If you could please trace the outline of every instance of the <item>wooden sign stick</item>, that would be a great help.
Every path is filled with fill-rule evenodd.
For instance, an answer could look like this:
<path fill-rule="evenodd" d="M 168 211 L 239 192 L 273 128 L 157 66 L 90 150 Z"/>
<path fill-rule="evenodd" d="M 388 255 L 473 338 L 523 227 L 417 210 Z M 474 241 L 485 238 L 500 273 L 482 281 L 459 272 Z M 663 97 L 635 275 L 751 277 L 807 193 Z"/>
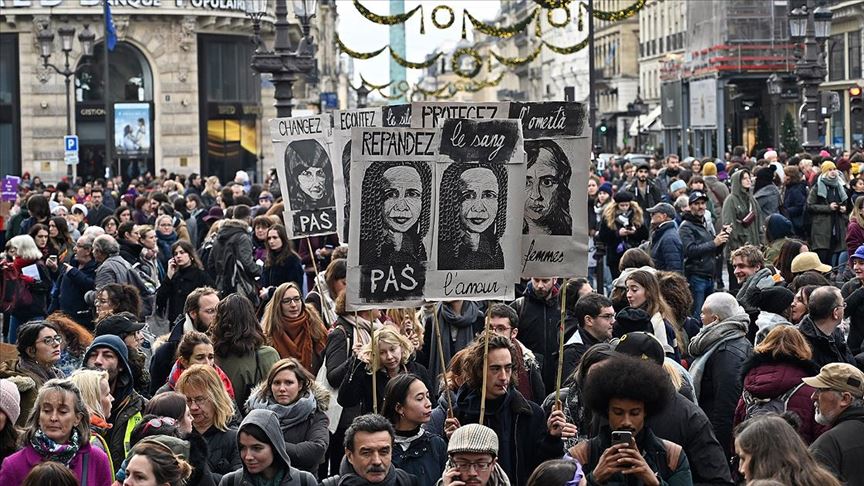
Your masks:
<path fill-rule="evenodd" d="M 560 324 L 559 325 L 559 351 L 557 373 L 555 397 L 555 407 L 560 409 L 560 392 L 563 372 L 564 356 L 565 323 L 566 311 L 566 295 L 567 285 L 566 281 L 562 288 L 561 297 Z"/>
<path fill-rule="evenodd" d="M 480 391 L 481 393 L 479 424 L 483 425 L 484 421 L 486 401 L 486 393 L 488 369 L 488 353 L 490 326 L 490 321 L 487 315 L 485 320 L 484 335 L 484 348 L 483 365 L 482 386 Z"/>
<path fill-rule="evenodd" d="M 379 360 L 377 340 L 378 340 L 378 335 L 373 328 L 371 344 L 372 372 L 372 385 L 373 413 L 378 414 L 377 384 L 377 375 Z"/>
<path fill-rule="evenodd" d="M 435 309 L 433 311 L 433 325 L 437 339 L 439 360 L 440 360 L 441 367 L 448 407 L 448 418 L 453 418 L 453 410 L 451 394 L 447 376 L 447 368 L 448 364 L 445 359 L 441 334 L 437 314 L 439 310 Z"/>

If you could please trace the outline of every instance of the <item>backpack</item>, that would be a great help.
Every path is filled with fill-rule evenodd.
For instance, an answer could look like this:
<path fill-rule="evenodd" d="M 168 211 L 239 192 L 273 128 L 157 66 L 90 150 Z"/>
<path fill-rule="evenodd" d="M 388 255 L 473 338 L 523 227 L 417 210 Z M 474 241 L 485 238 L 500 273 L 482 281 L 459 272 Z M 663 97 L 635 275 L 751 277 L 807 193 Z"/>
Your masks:
<path fill-rule="evenodd" d="M 773 398 L 766 398 L 762 399 L 755 397 L 746 389 L 742 392 L 742 397 L 745 407 L 745 419 L 768 414 L 781 414 L 787 411 L 789 399 L 805 384 L 802 382 L 780 395 Z"/>

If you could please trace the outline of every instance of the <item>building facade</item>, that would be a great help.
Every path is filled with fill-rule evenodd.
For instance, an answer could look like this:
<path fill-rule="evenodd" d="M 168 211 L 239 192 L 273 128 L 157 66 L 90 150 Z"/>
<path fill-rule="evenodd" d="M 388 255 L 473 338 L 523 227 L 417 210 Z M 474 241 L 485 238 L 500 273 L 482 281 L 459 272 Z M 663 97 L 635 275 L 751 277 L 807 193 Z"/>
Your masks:
<path fill-rule="evenodd" d="M 64 158 L 63 136 L 67 134 L 66 110 L 72 110 L 71 133 L 79 136 L 78 176 L 97 177 L 119 173 L 128 178 L 165 168 L 168 172 L 214 174 L 226 181 L 240 168 L 254 174 L 274 165 L 266 120 L 275 116 L 272 83 L 252 72 L 250 65 L 254 47 L 250 41 L 252 27 L 241 0 L 111 0 L 112 14 L 118 37 L 116 48 L 108 54 L 109 80 L 106 85 L 104 71 L 104 20 L 102 7 L 97 0 L 0 0 L 0 147 L 0 170 L 3 174 L 38 173 L 45 181 L 56 181 L 67 174 Z M 332 41 L 337 13 L 333 1 L 322 1 L 311 30 L 318 46 L 318 69 L 305 81 L 300 79 L 294 88 L 297 108 L 318 112 L 320 91 L 341 92 L 347 84 Z M 47 28 L 55 33 L 54 50 L 49 62 L 62 67 L 63 58 L 57 33 L 61 27 L 75 28 L 76 35 L 87 26 L 97 35 L 93 58 L 83 60 L 78 39 L 74 41 L 69 63 L 76 73 L 71 80 L 70 106 L 66 106 L 65 78 L 42 65 L 37 34 Z M 264 17 L 262 28 L 267 45 L 272 45 L 273 14 Z M 300 37 L 299 24 L 289 15 L 294 40 Z M 106 136 L 112 153 L 105 158 Z"/>
<path fill-rule="evenodd" d="M 833 3 L 830 8 L 833 13 L 831 35 L 826 44 L 826 55 L 828 71 L 827 79 L 821 86 L 821 91 L 829 91 L 837 93 L 839 100 L 839 110 L 832 115 L 826 126 L 827 130 L 826 137 L 827 145 L 840 149 L 848 150 L 854 147 L 864 147 L 864 110 L 861 93 L 864 88 L 864 51 L 861 46 L 864 41 L 864 0 L 853 0 Z"/>

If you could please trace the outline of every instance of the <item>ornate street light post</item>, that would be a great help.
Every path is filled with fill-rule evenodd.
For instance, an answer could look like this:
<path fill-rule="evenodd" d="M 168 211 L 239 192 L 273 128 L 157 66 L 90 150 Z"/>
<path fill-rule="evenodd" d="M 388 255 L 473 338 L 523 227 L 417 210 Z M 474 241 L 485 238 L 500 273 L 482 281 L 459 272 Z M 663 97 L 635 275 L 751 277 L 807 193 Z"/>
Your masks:
<path fill-rule="evenodd" d="M 310 35 L 310 20 L 317 12 L 317 0 L 292 0 L 294 14 L 300 22 L 302 37 L 296 48 L 292 46 L 289 37 L 289 23 L 287 19 L 287 0 L 275 0 L 275 29 L 276 35 L 273 50 L 267 50 L 260 35 L 262 18 L 266 13 L 269 0 L 246 0 L 246 14 L 253 22 L 254 33 L 252 39 L 257 48 L 252 57 L 252 69 L 259 73 L 270 73 L 275 88 L 274 99 L 278 117 L 292 117 L 293 97 L 293 85 L 299 75 L 305 75 L 314 69 L 316 61 L 314 57 L 315 48 L 313 39 Z"/>
<path fill-rule="evenodd" d="M 831 21 L 833 13 L 822 4 L 814 9 L 810 8 L 813 0 L 809 0 L 807 4 L 792 10 L 789 14 L 790 39 L 794 42 L 804 42 L 804 53 L 795 65 L 794 72 L 802 89 L 803 99 L 800 115 L 803 131 L 803 148 L 810 153 L 816 153 L 823 145 L 819 139 L 819 128 L 821 115 L 820 106 L 819 85 L 824 81 L 827 71 L 823 52 L 825 40 L 830 36 Z"/>
<path fill-rule="evenodd" d="M 58 30 L 61 40 L 61 50 L 64 55 L 64 64 L 62 69 L 49 62 L 54 48 L 54 34 L 49 26 L 37 33 L 37 39 L 39 43 L 43 68 L 49 68 L 64 77 L 66 96 L 66 135 L 72 135 L 72 121 L 71 91 L 70 89 L 71 77 L 77 74 L 78 69 L 72 69 L 70 65 L 70 55 L 73 49 L 73 40 L 75 29 L 68 26 L 62 26 Z M 89 28 L 89 24 L 84 24 L 84 29 L 79 33 L 78 37 L 82 52 L 81 56 L 83 62 L 82 67 L 88 63 L 93 55 L 95 35 Z M 78 168 L 74 165 L 68 165 L 66 174 L 74 178 Z"/>
<path fill-rule="evenodd" d="M 355 91 L 357 95 L 357 108 L 366 108 L 368 105 L 368 96 L 371 92 L 369 88 L 366 87 L 366 84 L 361 82 L 360 87 L 356 88 Z"/>
<path fill-rule="evenodd" d="M 634 150 L 635 153 L 640 153 L 640 138 L 642 130 L 641 121 L 641 116 L 647 114 L 648 110 L 648 106 L 641 97 L 641 88 L 637 87 L 637 95 L 633 102 L 628 103 L 628 112 L 636 115 L 637 127 L 637 132 Z"/>

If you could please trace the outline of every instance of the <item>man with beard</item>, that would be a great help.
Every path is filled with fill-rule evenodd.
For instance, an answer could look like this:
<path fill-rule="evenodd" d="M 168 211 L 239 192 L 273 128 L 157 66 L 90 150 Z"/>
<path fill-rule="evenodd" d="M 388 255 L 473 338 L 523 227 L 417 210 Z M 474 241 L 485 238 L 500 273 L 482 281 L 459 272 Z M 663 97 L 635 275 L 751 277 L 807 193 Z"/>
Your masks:
<path fill-rule="evenodd" d="M 392 451 L 394 444 L 395 431 L 392 424 L 382 416 L 374 414 L 357 416 L 345 433 L 345 457 L 341 464 L 339 474 L 325 479 L 320 484 L 324 486 L 365 486 L 370 485 L 393 486 L 414 486 L 418 484 L 417 479 L 412 475 L 392 465 Z"/>
<path fill-rule="evenodd" d="M 664 408 L 674 392 L 671 382 L 662 367 L 646 365 L 641 359 L 628 356 L 615 356 L 592 367 L 584 387 L 584 397 L 587 406 L 598 415 L 608 418 L 608 425 L 602 427 L 596 436 L 571 448 L 568 453 L 581 463 L 586 474 L 587 484 L 619 485 L 640 484 L 648 486 L 693 484 L 688 459 L 680 445 L 658 438 L 646 424 L 646 419 L 653 417 Z"/>
<path fill-rule="evenodd" d="M 432 414 L 427 430 L 440 436 L 451 438 L 461 425 L 479 423 L 481 400 L 485 395 L 484 424 L 496 431 L 499 438 L 500 450 L 496 460 L 506 473 L 511 484 L 524 485 L 532 471 L 545 460 L 562 457 L 564 450 L 563 437 L 568 438 L 576 435 L 576 426 L 568 423 L 563 412 L 559 410 L 553 411 L 547 419 L 540 406 L 527 400 L 516 388 L 513 375 L 515 350 L 510 340 L 502 336 L 490 334 L 488 338 L 488 362 L 484 367 L 484 350 L 487 345 L 485 336 L 481 335 L 464 352 L 462 372 L 456 379 L 462 384 L 455 393 L 452 403 L 454 413 L 449 414 L 447 401 L 442 398 Z"/>
<path fill-rule="evenodd" d="M 511 305 L 518 315 L 520 340 L 526 347 L 534 353 L 540 367 L 545 390 L 555 390 L 559 346 L 558 341 L 560 318 L 560 312 L 559 289 L 556 283 L 557 277 L 541 278 L 533 277 L 526 287 L 522 297 L 515 300 Z M 574 325 L 572 329 L 565 329 L 565 336 L 569 337 L 575 329 Z"/>
<path fill-rule="evenodd" d="M 689 171 L 685 169 L 682 170 L 680 160 L 677 154 L 670 154 L 666 156 L 664 169 L 660 170 L 657 177 L 657 184 L 660 190 L 664 192 L 671 187 L 672 183 L 677 180 L 680 180 L 686 183 L 689 179 L 691 175 Z"/>
<path fill-rule="evenodd" d="M 812 396 L 815 407 L 815 419 L 820 424 L 832 427 L 820 436 L 811 444 L 810 449 L 815 458 L 846 484 L 854 486 L 864 485 L 864 443 L 861 439 L 864 434 L 864 374 L 853 366 L 845 363 L 831 363 L 821 368 L 819 374 L 814 377 L 803 378 L 802 381 L 816 389 Z"/>
<path fill-rule="evenodd" d="M 650 208 L 662 201 L 662 193 L 655 183 L 649 180 L 650 171 L 647 163 L 643 162 L 638 162 L 636 169 L 636 179 L 621 189 L 634 195 L 634 200 L 638 203 L 641 208 Z"/>
<path fill-rule="evenodd" d="M 689 203 L 690 211 L 682 215 L 682 223 L 678 231 L 682 243 L 684 258 L 684 274 L 688 281 L 693 299 L 693 316 L 698 317 L 705 299 L 714 292 L 715 258 L 723 252 L 723 247 L 728 239 L 730 226 L 726 226 L 719 234 L 714 235 L 712 229 L 706 224 L 705 215 L 708 199 L 707 195 L 701 192 L 693 192 L 689 197 Z"/>
<path fill-rule="evenodd" d="M 114 335 L 103 335 L 95 338 L 84 354 L 83 363 L 84 368 L 105 370 L 108 374 L 110 389 L 113 400 L 111 410 L 111 416 L 106 419 L 112 425 L 106 438 L 114 470 L 119 470 L 130 448 L 129 439 L 131 432 L 142 419 L 142 411 L 146 405 L 145 399 L 133 389 L 134 381 L 128 359 L 128 349 L 122 339 Z"/>
<path fill-rule="evenodd" d="M 437 482 L 437 486 L 509 486 L 509 482 L 502 468 L 497 462 L 497 458 L 499 446 L 497 436 L 492 429 L 478 424 L 470 424 L 459 428 L 453 434 L 448 445 L 448 453 L 450 460 L 442 478 Z"/>
<path fill-rule="evenodd" d="M 90 226 L 101 226 L 103 219 L 113 214 L 112 210 L 104 205 L 103 204 L 103 198 L 104 196 L 102 187 L 94 187 L 90 194 L 92 206 L 87 213 L 87 221 Z"/>
<path fill-rule="evenodd" d="M 155 395 L 158 389 L 166 383 L 172 366 L 176 358 L 176 352 L 183 335 L 192 330 L 207 333 L 216 315 L 216 307 L 219 302 L 218 292 L 210 287 L 201 287 L 196 289 L 187 296 L 184 307 L 184 311 L 173 324 L 173 327 L 166 341 L 154 351 L 150 365 L 151 383 L 150 394 Z"/>
<path fill-rule="evenodd" d="M 575 318 L 578 324 L 578 329 L 565 341 L 564 354 L 563 377 L 570 377 L 579 365 L 584 354 L 593 345 L 611 340 L 615 321 L 615 312 L 612 301 L 603 295 L 592 292 L 579 298 L 574 307 Z"/>

